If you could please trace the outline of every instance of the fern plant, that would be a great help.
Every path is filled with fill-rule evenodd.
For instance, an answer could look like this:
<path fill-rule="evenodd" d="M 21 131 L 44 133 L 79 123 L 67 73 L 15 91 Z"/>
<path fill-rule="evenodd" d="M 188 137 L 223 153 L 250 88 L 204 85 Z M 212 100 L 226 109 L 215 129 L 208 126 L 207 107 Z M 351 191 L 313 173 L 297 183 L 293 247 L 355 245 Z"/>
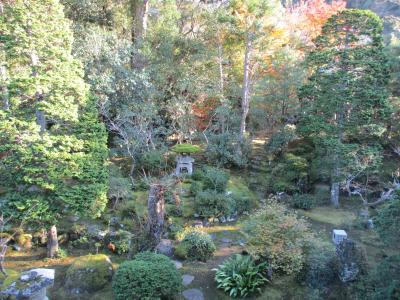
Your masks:
<path fill-rule="evenodd" d="M 267 267 L 267 263 L 262 263 L 257 265 L 251 257 L 247 255 L 236 254 L 224 262 L 218 269 L 214 269 L 216 272 L 215 280 L 217 283 L 217 287 L 224 290 L 229 296 L 234 298 L 239 297 L 246 297 L 251 294 L 256 293 L 261 293 L 261 287 L 269 281 L 263 274 Z"/>

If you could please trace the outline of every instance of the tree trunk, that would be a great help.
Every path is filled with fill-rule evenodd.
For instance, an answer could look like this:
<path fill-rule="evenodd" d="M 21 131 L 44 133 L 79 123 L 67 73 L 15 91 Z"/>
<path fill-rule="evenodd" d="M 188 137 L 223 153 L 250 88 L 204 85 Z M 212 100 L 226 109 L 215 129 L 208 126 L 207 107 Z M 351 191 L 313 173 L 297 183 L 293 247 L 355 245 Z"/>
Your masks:
<path fill-rule="evenodd" d="M 0 66 L 0 80 L 1 82 L 0 87 L 0 91 L 3 104 L 3 108 L 4 110 L 8 110 L 9 108 L 9 104 L 8 91 L 6 82 L 7 80 L 7 76 L 6 67 L 4 66 Z"/>
<path fill-rule="evenodd" d="M 150 188 L 148 199 L 148 227 L 150 235 L 154 240 L 156 245 L 160 240 L 163 232 L 165 213 L 164 187 L 164 186 L 160 184 L 153 184 Z"/>
<path fill-rule="evenodd" d="M 132 35 L 132 42 L 136 45 L 140 44 L 141 41 L 146 32 L 147 28 L 148 10 L 148 0 L 131 0 L 132 15 L 134 19 L 133 18 Z"/>
<path fill-rule="evenodd" d="M 56 226 L 54 225 L 49 229 L 48 233 L 47 248 L 47 257 L 50 258 L 54 258 L 57 254 L 59 250 L 58 239 Z"/>
<path fill-rule="evenodd" d="M 7 276 L 7 274 L 4 265 L 5 256 L 8 248 L 7 243 L 4 239 L 0 239 L 0 247 L 1 245 L 0 254 L 0 271 L 6 278 Z"/>
<path fill-rule="evenodd" d="M 339 207 L 339 188 L 340 186 L 338 182 L 333 182 L 331 185 L 331 197 L 330 197 L 332 205 L 334 205 L 336 209 L 337 208 Z"/>
<path fill-rule="evenodd" d="M 242 112 L 240 127 L 240 137 L 243 138 L 246 131 L 246 119 L 249 111 L 250 93 L 250 58 L 252 47 L 252 42 L 250 34 L 247 34 L 246 37 L 244 64 L 243 85 L 242 90 L 242 100 L 241 104 Z"/>

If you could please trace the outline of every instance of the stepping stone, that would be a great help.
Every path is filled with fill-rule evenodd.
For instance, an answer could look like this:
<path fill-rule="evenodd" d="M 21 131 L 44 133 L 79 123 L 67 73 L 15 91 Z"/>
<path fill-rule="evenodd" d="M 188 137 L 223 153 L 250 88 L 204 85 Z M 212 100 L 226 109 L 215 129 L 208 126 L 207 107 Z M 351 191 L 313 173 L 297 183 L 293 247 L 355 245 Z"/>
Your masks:
<path fill-rule="evenodd" d="M 183 294 L 184 299 L 189 300 L 204 300 L 204 297 L 202 292 L 198 289 L 190 289 L 183 291 L 182 296 Z"/>
<path fill-rule="evenodd" d="M 184 265 L 180 262 L 175 260 L 172 260 L 172 261 L 177 269 L 181 269 L 183 266 Z"/>
<path fill-rule="evenodd" d="M 195 277 L 191 275 L 185 274 L 182 277 L 182 283 L 185 287 L 186 286 L 190 285 L 192 281 L 193 281 Z"/>
<path fill-rule="evenodd" d="M 223 238 L 220 239 L 221 242 L 227 244 L 233 243 L 232 242 L 232 240 L 228 238 L 223 237 Z"/>

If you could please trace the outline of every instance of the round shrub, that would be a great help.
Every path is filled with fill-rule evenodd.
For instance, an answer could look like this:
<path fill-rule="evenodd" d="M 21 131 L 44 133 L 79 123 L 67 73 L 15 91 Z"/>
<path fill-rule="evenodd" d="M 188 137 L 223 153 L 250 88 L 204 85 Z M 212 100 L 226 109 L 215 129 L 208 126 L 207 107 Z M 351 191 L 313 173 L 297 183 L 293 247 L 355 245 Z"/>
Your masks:
<path fill-rule="evenodd" d="M 213 218 L 217 218 L 223 216 L 227 216 L 233 213 L 235 209 L 235 204 L 232 198 L 222 193 L 220 193 L 214 190 L 207 190 L 198 193 L 195 198 L 194 204 L 196 213 L 203 217 L 208 218 L 212 217 Z"/>
<path fill-rule="evenodd" d="M 182 253 L 182 255 L 190 259 L 205 261 L 213 256 L 214 251 L 215 252 L 216 248 L 214 244 L 210 235 L 195 228 L 191 228 L 189 229 L 185 229 L 182 233 L 178 234 L 178 239 L 181 240 L 181 244 L 177 246 L 178 250 L 178 253 Z"/>
<path fill-rule="evenodd" d="M 309 210 L 315 207 L 316 201 L 315 197 L 313 195 L 307 194 L 295 194 L 294 196 L 293 194 L 292 200 L 291 202 L 293 207 L 299 209 Z"/>
<path fill-rule="evenodd" d="M 217 287 L 224 290 L 229 296 L 234 298 L 239 297 L 246 297 L 252 293 L 261 292 L 261 287 L 268 281 L 264 274 L 267 267 L 266 263 L 256 265 L 252 258 L 249 255 L 245 256 L 237 254 L 224 262 L 216 271 L 215 281 L 217 282 Z"/>
<path fill-rule="evenodd" d="M 180 292 L 181 288 L 181 275 L 169 258 L 163 255 L 149 252 L 144 252 L 136 255 L 132 261 L 126 261 L 121 264 L 114 277 L 112 285 L 116 300 L 143 299 L 170 299 Z"/>
<path fill-rule="evenodd" d="M 296 133 L 296 126 L 294 125 L 285 125 L 281 130 L 276 133 L 270 138 L 269 142 L 265 144 L 265 149 L 267 153 L 275 155 L 279 155 L 286 150 L 287 147 L 289 143 L 297 138 Z"/>

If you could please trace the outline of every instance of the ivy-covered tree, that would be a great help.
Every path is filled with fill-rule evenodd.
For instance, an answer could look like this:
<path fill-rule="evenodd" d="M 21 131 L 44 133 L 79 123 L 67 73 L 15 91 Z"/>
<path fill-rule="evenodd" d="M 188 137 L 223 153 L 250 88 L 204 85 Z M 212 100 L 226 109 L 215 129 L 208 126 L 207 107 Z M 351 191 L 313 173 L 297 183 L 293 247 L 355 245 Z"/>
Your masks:
<path fill-rule="evenodd" d="M 386 129 L 386 122 L 391 112 L 388 96 L 387 87 L 389 76 L 387 60 L 383 52 L 382 23 L 378 16 L 370 11 L 356 10 L 344 10 L 336 15 L 332 16 L 323 27 L 322 33 L 315 41 L 316 48 L 309 56 L 307 60 L 311 74 L 307 84 L 302 87 L 300 94 L 302 109 L 302 118 L 298 128 L 302 136 L 313 138 L 321 158 L 323 156 L 331 174 L 331 201 L 335 206 L 339 206 L 339 193 L 340 183 L 344 181 L 349 177 L 360 176 L 360 174 L 352 174 L 353 159 L 358 159 L 364 153 L 379 152 L 379 145 L 375 145 Z"/>
<path fill-rule="evenodd" d="M 1 88 L 4 107 L 0 112 L 0 210 L 6 214 L 13 215 L 17 218 L 29 211 L 29 226 L 51 226 L 49 237 L 56 236 L 56 225 L 60 215 L 73 214 L 87 215 L 94 217 L 98 216 L 106 206 L 107 176 L 105 164 L 107 157 L 107 135 L 104 127 L 98 120 L 94 98 L 90 97 L 87 85 L 83 82 L 83 71 L 80 63 L 71 56 L 71 48 L 73 39 L 69 21 L 64 17 L 63 8 L 58 0 L 16 0 L 4 1 L 0 17 L 0 50 L 2 74 Z M 55 256 L 58 246 L 56 242 L 49 249 L 49 256 Z M 49 239 L 51 244 L 55 239 Z"/>

